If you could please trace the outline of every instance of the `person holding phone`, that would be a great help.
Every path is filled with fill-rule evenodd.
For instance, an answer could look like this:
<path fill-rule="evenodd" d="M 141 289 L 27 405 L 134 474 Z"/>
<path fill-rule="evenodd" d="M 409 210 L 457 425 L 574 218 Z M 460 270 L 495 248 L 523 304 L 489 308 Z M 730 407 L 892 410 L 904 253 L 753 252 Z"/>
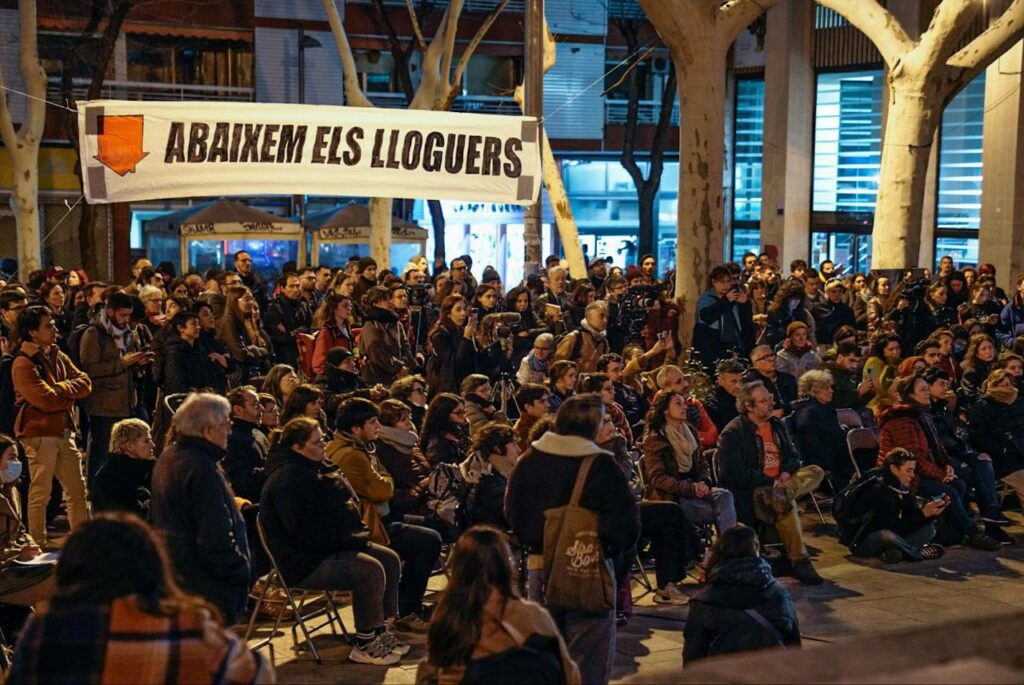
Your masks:
<path fill-rule="evenodd" d="M 951 501 L 946 495 L 938 495 L 919 507 L 910 488 L 916 476 L 917 460 L 911 452 L 902 448 L 895 448 L 886 453 L 879 468 L 866 473 L 858 486 L 854 485 L 850 491 L 855 498 L 851 502 L 850 520 L 839 522 L 840 540 L 847 544 L 854 556 L 865 558 L 878 556 L 888 563 L 896 563 L 905 559 L 912 561 L 931 560 L 941 557 L 945 550 L 942 546 L 931 542 L 935 535 L 935 519 L 945 512 Z"/>
<path fill-rule="evenodd" d="M 884 334 L 877 337 L 871 347 L 870 355 L 864 364 L 863 375 L 864 380 L 873 382 L 875 386 L 875 397 L 867 404 L 868 408 L 877 413 L 880 405 L 888 397 L 891 384 L 898 375 L 898 368 L 902 358 L 902 349 L 900 338 L 894 334 Z"/>

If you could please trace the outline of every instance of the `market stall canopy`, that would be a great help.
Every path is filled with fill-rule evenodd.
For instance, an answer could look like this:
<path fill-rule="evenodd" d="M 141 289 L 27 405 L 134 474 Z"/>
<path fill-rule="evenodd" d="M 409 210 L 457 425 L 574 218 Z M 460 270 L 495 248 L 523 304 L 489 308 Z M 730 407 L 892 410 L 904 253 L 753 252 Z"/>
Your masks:
<path fill-rule="evenodd" d="M 303 232 L 299 223 L 289 218 L 280 217 L 258 209 L 233 201 L 221 199 L 190 206 L 150 220 L 146 224 L 147 230 L 172 231 L 184 236 L 219 235 L 272 235 L 299 236 Z"/>
<path fill-rule="evenodd" d="M 370 213 L 367 206 L 353 202 L 340 207 L 333 208 L 308 215 L 306 221 L 306 228 L 318 231 L 320 240 L 355 239 L 370 239 Z M 415 223 L 392 216 L 392 239 L 425 240 L 429 232 Z"/>

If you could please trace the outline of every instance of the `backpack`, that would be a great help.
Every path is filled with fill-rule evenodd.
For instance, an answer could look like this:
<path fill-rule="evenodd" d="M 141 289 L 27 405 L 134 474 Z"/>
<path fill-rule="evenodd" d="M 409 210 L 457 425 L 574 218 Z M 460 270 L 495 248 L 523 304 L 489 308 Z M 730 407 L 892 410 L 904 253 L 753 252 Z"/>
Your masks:
<path fill-rule="evenodd" d="M 433 469 L 429 477 L 426 492 L 426 506 L 439 519 L 452 526 L 459 526 L 462 513 L 461 501 L 466 488 L 463 475 L 459 466 L 455 464 L 439 463 Z"/>
<path fill-rule="evenodd" d="M 13 436 L 17 410 L 14 387 L 12 377 L 12 366 L 16 355 L 6 354 L 0 361 L 0 433 Z"/>
<path fill-rule="evenodd" d="M 316 377 L 313 367 L 313 357 L 317 338 L 319 331 L 315 334 L 301 333 L 295 334 L 295 340 L 298 351 L 299 363 L 302 372 L 306 379 L 311 380 Z"/>
<path fill-rule="evenodd" d="M 570 337 L 575 337 L 573 342 L 570 354 L 566 359 L 570 361 L 574 361 L 578 360 L 583 344 L 583 336 L 582 331 L 577 329 L 573 331 L 559 335 L 555 339 L 552 350 L 557 350 L 564 340 Z"/>
<path fill-rule="evenodd" d="M 876 468 L 866 472 L 858 479 L 851 482 L 836 495 L 833 501 L 833 515 L 837 525 L 837 532 L 840 543 L 848 546 L 854 542 L 874 515 L 873 511 L 869 510 L 865 511 L 860 505 L 860 498 L 882 479 L 882 471 Z"/>
<path fill-rule="evenodd" d="M 90 323 L 81 324 L 72 330 L 68 338 L 67 349 L 68 355 L 75 367 L 81 369 L 82 367 L 80 359 L 81 343 L 82 338 L 86 330 L 96 324 Z"/>

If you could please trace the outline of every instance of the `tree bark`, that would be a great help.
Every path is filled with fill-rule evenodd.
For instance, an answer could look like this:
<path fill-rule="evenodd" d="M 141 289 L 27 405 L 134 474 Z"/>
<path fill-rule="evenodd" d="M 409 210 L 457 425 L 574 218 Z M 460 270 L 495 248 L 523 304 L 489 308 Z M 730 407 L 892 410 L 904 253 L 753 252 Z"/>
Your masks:
<path fill-rule="evenodd" d="M 430 213 L 434 237 L 434 267 L 435 273 L 447 264 L 445 239 L 446 221 L 441 203 L 437 200 L 428 200 L 428 209 Z"/>
<path fill-rule="evenodd" d="M 42 268 L 41 237 L 41 220 L 38 201 L 39 182 L 38 165 L 39 141 L 19 141 L 15 150 L 8 148 L 8 153 L 11 157 L 15 180 L 13 191 L 10 198 L 10 206 L 14 214 L 18 239 L 18 256 L 19 270 L 24 282 L 29 273 Z"/>
<path fill-rule="evenodd" d="M 377 263 L 378 270 L 382 271 L 391 268 L 390 257 L 392 218 L 392 198 L 371 198 L 369 202 L 369 209 L 371 225 L 370 240 L 370 254 Z"/>

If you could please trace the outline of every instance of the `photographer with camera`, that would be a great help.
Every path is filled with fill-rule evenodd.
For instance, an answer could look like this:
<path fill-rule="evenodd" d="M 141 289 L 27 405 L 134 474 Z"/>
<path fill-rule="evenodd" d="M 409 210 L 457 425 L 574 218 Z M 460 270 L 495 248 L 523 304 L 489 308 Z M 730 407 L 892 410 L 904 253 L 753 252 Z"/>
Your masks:
<path fill-rule="evenodd" d="M 718 361 L 732 357 L 735 353 L 747 357 L 754 343 L 751 308 L 746 295 L 736 283 L 727 267 L 720 265 L 712 269 L 709 278 L 709 288 L 700 296 L 697 306 L 697 314 L 693 332 L 693 348 L 701 363 L 709 373 L 713 371 Z"/>
<path fill-rule="evenodd" d="M 902 281 L 896 292 L 896 306 L 886 317 L 895 324 L 897 333 L 900 337 L 903 349 L 912 350 L 918 343 L 927 338 L 939 325 L 926 301 L 930 283 L 926 278 L 914 277 L 908 274 L 908 278 Z"/>

